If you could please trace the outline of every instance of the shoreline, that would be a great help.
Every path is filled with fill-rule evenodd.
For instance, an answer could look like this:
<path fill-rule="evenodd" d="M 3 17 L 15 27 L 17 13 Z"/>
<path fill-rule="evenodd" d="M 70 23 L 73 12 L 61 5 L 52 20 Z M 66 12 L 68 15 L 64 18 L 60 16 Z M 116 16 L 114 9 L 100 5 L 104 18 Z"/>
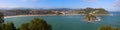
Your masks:
<path fill-rule="evenodd" d="M 21 15 L 9 16 L 4 16 L 4 18 L 9 18 L 20 17 L 32 16 L 63 16 L 74 15 L 85 15 L 83 14 L 63 14 L 59 15 L 55 14 L 44 14 L 42 15 Z"/>
<path fill-rule="evenodd" d="M 4 18 L 9 18 L 20 17 L 32 16 L 57 16 L 56 14 L 48 14 L 44 15 L 21 15 L 9 16 L 4 16 Z M 84 15 L 82 14 L 67 14 L 63 15 L 64 14 L 58 16 L 64 16 L 71 15 Z"/>

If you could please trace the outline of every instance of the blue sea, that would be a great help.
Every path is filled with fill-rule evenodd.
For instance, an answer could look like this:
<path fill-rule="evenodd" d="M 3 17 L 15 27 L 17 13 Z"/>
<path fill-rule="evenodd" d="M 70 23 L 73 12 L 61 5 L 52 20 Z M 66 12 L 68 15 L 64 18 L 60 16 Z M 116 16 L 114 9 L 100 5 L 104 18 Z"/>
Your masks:
<path fill-rule="evenodd" d="M 52 25 L 52 29 L 55 30 L 97 30 L 100 26 L 111 25 L 111 26 L 120 28 L 120 12 L 109 12 L 112 14 L 109 16 L 99 16 L 101 20 L 101 21 L 96 22 L 92 23 L 88 22 L 84 20 L 84 16 L 82 15 L 75 15 L 61 16 L 30 16 L 22 17 L 8 18 L 5 19 L 5 23 L 13 22 L 15 25 L 15 27 L 19 28 L 21 24 L 30 22 L 32 19 L 37 18 L 43 18 L 48 24 Z"/>

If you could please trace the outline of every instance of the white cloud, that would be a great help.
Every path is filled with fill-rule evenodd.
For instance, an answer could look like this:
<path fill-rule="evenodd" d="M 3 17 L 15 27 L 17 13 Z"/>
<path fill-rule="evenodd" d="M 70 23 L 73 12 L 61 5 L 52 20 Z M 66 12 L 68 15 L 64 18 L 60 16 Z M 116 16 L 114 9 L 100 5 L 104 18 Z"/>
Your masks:
<path fill-rule="evenodd" d="M 115 7 L 120 7 L 120 0 L 115 0 L 114 4 L 112 5 Z"/>

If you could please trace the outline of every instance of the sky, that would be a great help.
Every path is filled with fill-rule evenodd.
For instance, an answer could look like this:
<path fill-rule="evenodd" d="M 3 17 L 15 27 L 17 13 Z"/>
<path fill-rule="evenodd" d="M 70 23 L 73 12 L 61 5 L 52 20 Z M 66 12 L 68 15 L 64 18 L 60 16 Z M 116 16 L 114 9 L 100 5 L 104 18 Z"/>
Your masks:
<path fill-rule="evenodd" d="M 0 8 L 15 8 L 19 7 L 32 8 L 75 8 L 73 9 L 84 8 L 90 7 L 95 8 L 104 8 L 109 11 L 120 11 L 120 0 L 0 0 Z"/>

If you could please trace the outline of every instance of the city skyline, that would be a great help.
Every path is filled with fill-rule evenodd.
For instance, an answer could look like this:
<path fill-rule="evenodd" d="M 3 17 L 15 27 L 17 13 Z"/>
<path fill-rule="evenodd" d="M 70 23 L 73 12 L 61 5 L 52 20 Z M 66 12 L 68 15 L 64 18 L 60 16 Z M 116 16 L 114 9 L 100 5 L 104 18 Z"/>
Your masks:
<path fill-rule="evenodd" d="M 73 9 L 82 8 L 90 7 L 93 8 L 104 8 L 108 10 L 109 11 L 120 11 L 119 7 L 120 9 L 120 3 L 119 5 L 120 1 L 120 0 L 0 0 L 0 8 L 14 8 L 19 7 L 32 8 L 75 8 Z"/>

